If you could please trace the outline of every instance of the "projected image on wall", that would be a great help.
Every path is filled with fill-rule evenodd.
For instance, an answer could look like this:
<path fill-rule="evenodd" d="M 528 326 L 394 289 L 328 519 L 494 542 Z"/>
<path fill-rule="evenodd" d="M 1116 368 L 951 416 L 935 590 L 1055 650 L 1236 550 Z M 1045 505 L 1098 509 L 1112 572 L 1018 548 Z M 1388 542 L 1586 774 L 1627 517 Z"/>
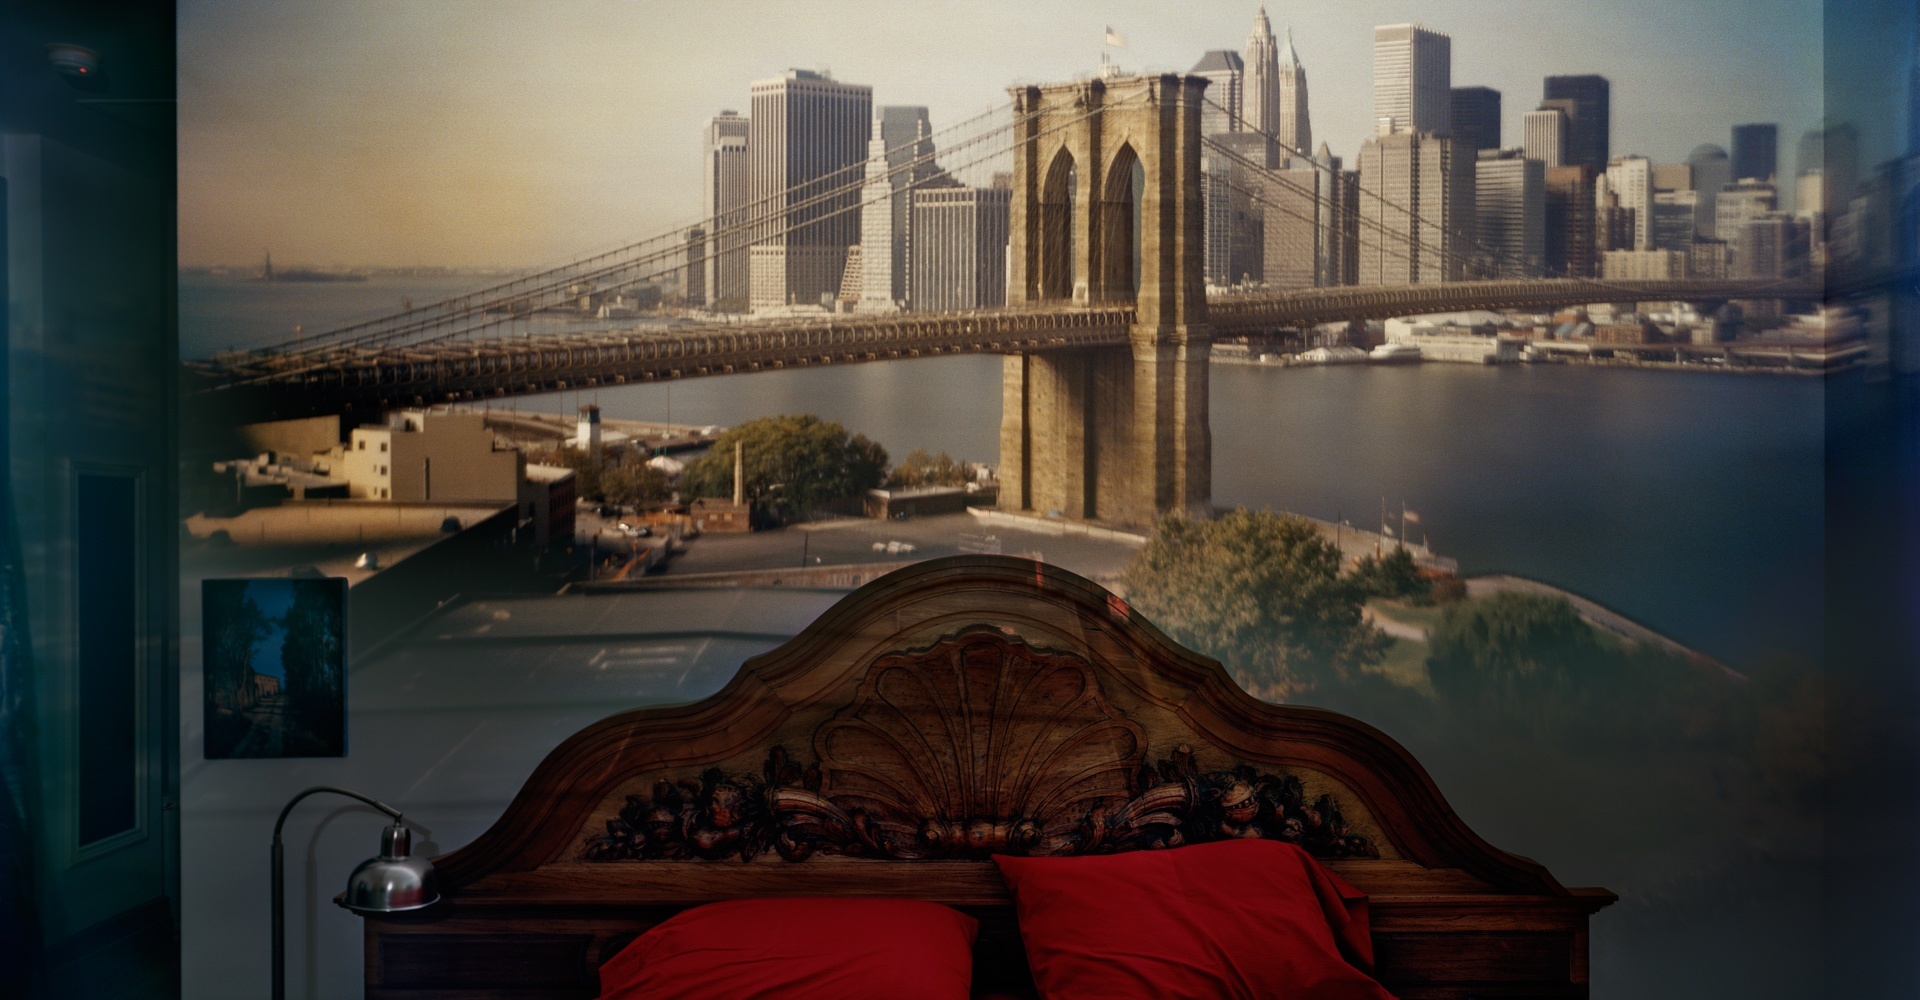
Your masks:
<path fill-rule="evenodd" d="M 345 755 L 345 579 L 210 579 L 203 581 L 205 757 L 210 758 L 340 757 Z"/>

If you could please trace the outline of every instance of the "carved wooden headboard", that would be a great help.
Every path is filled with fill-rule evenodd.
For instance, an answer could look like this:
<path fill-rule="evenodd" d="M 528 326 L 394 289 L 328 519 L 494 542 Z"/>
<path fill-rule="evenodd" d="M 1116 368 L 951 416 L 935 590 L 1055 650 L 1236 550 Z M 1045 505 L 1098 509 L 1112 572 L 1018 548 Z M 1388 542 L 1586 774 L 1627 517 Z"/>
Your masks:
<path fill-rule="evenodd" d="M 368 997 L 595 996 L 598 964 L 647 927 L 692 904 L 745 896 L 843 894 L 908 896 L 948 903 L 982 918 L 975 982 L 1018 990 L 1028 976 L 1009 901 L 989 855 L 1107 853 L 1250 835 L 1297 842 L 1371 896 L 1378 976 L 1400 997 L 1585 997 L 1588 915 L 1615 899 L 1602 889 L 1564 889 L 1542 866 L 1488 846 L 1455 816 L 1418 763 L 1372 727 L 1329 711 L 1264 704 L 1239 689 L 1217 663 L 1176 645 L 1114 595 L 1072 573 L 1032 560 L 970 555 L 913 565 L 860 588 L 783 646 L 747 661 L 723 691 L 695 704 L 621 712 L 570 737 L 541 764 L 494 827 L 469 846 L 438 859 L 446 901 L 427 910 L 366 921 Z"/>

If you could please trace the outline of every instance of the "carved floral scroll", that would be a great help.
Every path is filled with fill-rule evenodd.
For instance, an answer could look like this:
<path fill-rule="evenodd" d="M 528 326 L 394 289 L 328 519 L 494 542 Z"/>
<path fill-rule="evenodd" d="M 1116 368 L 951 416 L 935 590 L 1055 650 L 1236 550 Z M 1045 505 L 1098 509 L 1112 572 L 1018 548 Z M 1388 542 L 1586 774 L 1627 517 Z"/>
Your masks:
<path fill-rule="evenodd" d="M 1368 839 L 1350 831 L 1337 803 L 1327 794 L 1308 800 L 1299 778 L 1243 765 L 1203 772 L 1185 745 L 1155 763 L 1147 763 L 1145 732 L 1105 700 L 1090 664 L 1075 655 L 1035 650 L 990 626 L 976 626 L 921 650 L 889 654 L 872 663 L 850 704 L 814 733 L 815 763 L 803 766 L 782 747 L 773 747 L 757 775 L 728 774 L 719 769 L 654 784 L 650 795 L 629 795 L 604 835 L 590 838 L 582 855 L 589 861 L 780 858 L 798 862 L 818 853 L 891 860 L 983 859 L 994 853 L 1038 855 L 1103 854 L 1243 837 L 1290 841 L 1323 858 L 1378 856 Z"/>

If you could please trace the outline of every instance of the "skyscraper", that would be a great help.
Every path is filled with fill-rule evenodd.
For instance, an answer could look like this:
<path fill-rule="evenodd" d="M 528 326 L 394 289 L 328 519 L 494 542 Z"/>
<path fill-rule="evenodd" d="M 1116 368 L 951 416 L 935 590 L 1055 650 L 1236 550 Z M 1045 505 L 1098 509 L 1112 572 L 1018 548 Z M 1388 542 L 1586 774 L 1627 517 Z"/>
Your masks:
<path fill-rule="evenodd" d="M 1213 137 L 1212 144 L 1202 150 L 1204 269 L 1208 284 L 1229 285 L 1262 277 L 1260 237 L 1261 213 L 1249 194 L 1257 187 L 1258 171 L 1246 163 L 1261 164 L 1272 143 L 1255 132 L 1245 131 Z"/>
<path fill-rule="evenodd" d="M 1727 244 L 1711 236 L 1697 234 L 1689 251 L 1687 269 L 1689 277 L 1700 278 L 1725 278 L 1730 275 L 1732 264 L 1731 253 Z"/>
<path fill-rule="evenodd" d="M 1306 159 L 1296 158 L 1256 182 L 1261 190 L 1263 225 L 1262 278 L 1267 288 L 1284 289 L 1312 288 L 1319 284 L 1321 243 L 1319 236 L 1322 213 L 1336 204 L 1331 192 L 1321 189 L 1322 174 Z"/>
<path fill-rule="evenodd" d="M 1213 147 L 1203 147 L 1201 155 L 1203 218 L 1203 271 L 1206 284 L 1217 286 L 1231 285 L 1241 277 L 1233 265 L 1234 215 L 1246 198 L 1240 191 L 1246 186 L 1245 169 L 1231 156 Z M 1264 154 L 1265 141 L 1260 143 Z"/>
<path fill-rule="evenodd" d="M 1454 138 L 1476 153 L 1482 150 L 1501 149 L 1501 93 L 1484 85 L 1451 89 L 1451 125 Z"/>
<path fill-rule="evenodd" d="M 1596 195 L 1596 170 L 1582 163 L 1546 169 L 1546 266 L 1549 274 L 1568 277 L 1593 277 L 1599 272 Z"/>
<path fill-rule="evenodd" d="M 1279 56 L 1279 126 L 1277 135 L 1281 148 L 1279 154 L 1283 159 L 1290 156 L 1308 157 L 1313 144 L 1308 103 L 1308 88 L 1306 72 L 1298 57 L 1289 26 L 1287 30 L 1285 44 Z"/>
<path fill-rule="evenodd" d="M 912 263 L 912 308 L 924 311 L 962 310 L 1000 306 L 1006 303 L 1006 256 L 1010 232 L 1011 189 L 998 187 L 978 188 L 956 186 L 914 191 L 911 196 L 913 222 Z"/>
<path fill-rule="evenodd" d="M 1652 196 L 1650 233 L 1651 245 L 1655 249 L 1689 253 L 1696 236 L 1695 223 L 1698 212 L 1699 192 L 1689 189 L 1676 190 L 1656 190 Z"/>
<path fill-rule="evenodd" d="M 1358 160 L 1361 246 L 1359 250 L 1357 284 L 1398 285 L 1460 280 L 1465 252 L 1474 234 L 1474 158 L 1461 154 L 1454 140 L 1427 131 L 1372 136 L 1362 146 Z"/>
<path fill-rule="evenodd" d="M 1804 274 L 1807 258 L 1808 222 L 1779 212 L 1765 212 L 1742 222 L 1739 240 L 1734 244 L 1731 278 L 1762 279 L 1797 277 Z"/>
<path fill-rule="evenodd" d="M 1559 108 L 1543 108 L 1525 113 L 1523 117 L 1523 149 L 1528 158 L 1541 161 L 1546 168 L 1553 168 L 1566 165 L 1567 117 Z"/>
<path fill-rule="evenodd" d="M 881 120 L 887 109 L 882 108 L 876 118 L 865 173 L 865 183 L 861 194 L 860 293 L 856 308 L 862 311 L 886 311 L 902 307 L 906 298 L 904 283 L 895 281 L 896 265 L 905 255 L 896 251 L 905 249 L 895 242 L 896 229 L 904 237 L 906 226 L 897 226 L 895 209 L 896 191 Z M 910 205 L 911 191 L 904 191 L 906 196 Z"/>
<path fill-rule="evenodd" d="M 1809 170 L 1804 170 L 1797 176 L 1794 191 L 1794 214 L 1799 217 L 1808 218 L 1815 220 L 1815 231 L 1817 235 L 1824 235 L 1826 217 L 1830 210 L 1824 169 L 1815 167 Z"/>
<path fill-rule="evenodd" d="M 1827 127 L 1825 134 L 1824 168 L 1826 172 L 1829 198 L 1835 212 L 1844 209 L 1857 194 L 1860 180 L 1860 137 L 1856 127 L 1849 122 Z"/>
<path fill-rule="evenodd" d="M 1486 251 L 1487 260 L 1482 262 L 1484 276 L 1492 278 L 1539 278 L 1545 265 L 1545 167 L 1539 160 L 1527 158 L 1520 148 L 1482 152 L 1475 162 L 1475 229 L 1478 245 Z"/>
<path fill-rule="evenodd" d="M 1633 208 L 1623 205 L 1618 194 L 1611 190 L 1604 175 L 1596 177 L 1594 219 L 1595 243 L 1594 248 L 1602 263 L 1608 251 L 1636 250 L 1635 242 L 1637 214 Z"/>
<path fill-rule="evenodd" d="M 1824 133 L 1818 129 L 1805 132 L 1799 142 L 1796 174 L 1804 174 L 1812 170 L 1825 169 L 1825 148 Z"/>
<path fill-rule="evenodd" d="M 1596 171 L 1604 169 L 1610 157 L 1610 85 L 1606 78 L 1598 75 L 1546 76 L 1544 83 L 1545 101 L 1566 100 L 1574 102 L 1568 108 L 1569 130 L 1566 163 L 1591 165 Z"/>
<path fill-rule="evenodd" d="M 1653 195 L 1652 164 L 1647 158 L 1639 156 L 1626 156 L 1610 159 L 1601 180 L 1600 198 L 1612 193 L 1618 200 L 1618 208 L 1633 212 L 1631 249 L 1642 250 L 1651 248 Z"/>
<path fill-rule="evenodd" d="M 703 212 L 708 238 L 703 246 L 704 253 L 701 303 L 711 308 L 744 310 L 749 294 L 749 215 L 746 208 L 752 193 L 751 164 L 748 152 L 749 120 L 728 109 L 710 120 L 703 132 Z"/>
<path fill-rule="evenodd" d="M 1292 157 L 1287 167 L 1259 180 L 1263 203 L 1263 279 L 1267 287 L 1285 289 L 1332 286 L 1348 283 L 1346 251 L 1349 195 L 1353 175 L 1345 170 L 1324 144 L 1314 157 Z"/>
<path fill-rule="evenodd" d="M 1690 153 L 1688 160 L 1692 175 L 1693 188 L 1698 194 L 1696 206 L 1696 237 L 1718 239 L 1716 223 L 1717 194 L 1732 180 L 1730 160 L 1725 150 L 1714 144 L 1701 144 Z"/>
<path fill-rule="evenodd" d="M 1201 112 L 1203 136 L 1241 130 L 1244 111 L 1243 87 L 1244 83 L 1243 62 L 1240 55 L 1229 50 L 1210 50 L 1190 69 L 1190 74 L 1209 79 Z"/>
<path fill-rule="evenodd" d="M 689 305 L 703 304 L 706 300 L 705 286 L 706 272 L 706 233 L 704 228 L 696 226 L 689 229 L 686 234 L 686 263 L 682 293 L 682 300 Z"/>
<path fill-rule="evenodd" d="M 756 227 L 750 254 L 750 302 L 755 309 L 814 304 L 839 292 L 849 247 L 861 241 L 858 168 L 865 160 L 871 131 L 872 94 L 869 86 L 840 83 L 821 73 L 791 68 L 783 76 L 752 82 L 749 142 Z"/>
<path fill-rule="evenodd" d="M 888 106 L 876 110 L 866 169 L 867 182 L 861 198 L 861 310 L 891 309 L 910 298 L 909 258 L 912 226 L 911 193 L 917 189 L 958 185 L 935 164 L 935 151 L 927 108 L 916 106 Z"/>
<path fill-rule="evenodd" d="M 1857 130 L 1850 124 L 1843 123 L 1831 127 L 1809 131 L 1800 141 L 1797 171 L 1802 178 L 1817 172 L 1821 175 L 1819 197 L 1826 213 L 1831 217 L 1845 210 L 1856 193 L 1858 182 L 1859 139 Z M 1796 211 L 1805 209 L 1796 193 Z"/>
<path fill-rule="evenodd" d="M 1732 161 L 1733 179 L 1771 182 L 1777 179 L 1778 128 L 1773 123 L 1755 123 L 1734 126 L 1732 130 Z"/>
<path fill-rule="evenodd" d="M 1749 221 L 1777 211 L 1777 191 L 1772 183 L 1754 180 L 1741 180 L 1723 187 L 1718 193 L 1715 216 L 1717 238 L 1733 247 L 1736 254 L 1746 225 Z"/>
<path fill-rule="evenodd" d="M 1244 119 L 1252 131 L 1267 136 L 1278 136 L 1281 122 L 1278 49 L 1263 6 L 1257 14 L 1247 39 L 1244 63 Z M 1280 154 L 1277 142 L 1269 140 L 1263 166 L 1277 166 Z"/>
<path fill-rule="evenodd" d="M 1652 187 L 1657 192 L 1693 191 L 1692 172 L 1690 165 L 1685 163 L 1675 164 L 1653 164 L 1652 169 Z"/>
<path fill-rule="evenodd" d="M 1374 37 L 1374 115 L 1376 135 L 1421 131 L 1445 135 L 1451 132 L 1451 107 L 1450 36 L 1412 24 L 1376 26 Z"/>

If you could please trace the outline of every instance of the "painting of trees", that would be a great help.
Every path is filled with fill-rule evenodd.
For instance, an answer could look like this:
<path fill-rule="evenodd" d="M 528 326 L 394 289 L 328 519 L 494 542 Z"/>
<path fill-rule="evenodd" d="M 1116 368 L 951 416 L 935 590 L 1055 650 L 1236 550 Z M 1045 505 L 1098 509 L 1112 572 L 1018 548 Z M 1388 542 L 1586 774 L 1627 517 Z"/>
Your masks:
<path fill-rule="evenodd" d="M 203 588 L 203 629 L 206 713 L 205 748 L 207 757 L 226 757 L 245 734 L 249 725 L 242 714 L 254 706 L 256 688 L 252 668 L 254 646 L 270 632 L 266 615 L 248 593 L 246 580 L 209 580 Z"/>
<path fill-rule="evenodd" d="M 280 658 L 284 671 L 284 688 L 289 724 L 301 738 L 310 738 L 322 752 L 315 755 L 336 755 L 344 752 L 344 649 L 343 602 L 335 580 L 293 580 L 293 601 L 281 620 L 283 629 Z"/>
<path fill-rule="evenodd" d="M 202 590 L 204 669 L 205 754 L 209 759 L 233 758 L 343 756 L 345 745 L 345 625 L 346 585 L 343 579 L 267 579 L 204 580 Z"/>

